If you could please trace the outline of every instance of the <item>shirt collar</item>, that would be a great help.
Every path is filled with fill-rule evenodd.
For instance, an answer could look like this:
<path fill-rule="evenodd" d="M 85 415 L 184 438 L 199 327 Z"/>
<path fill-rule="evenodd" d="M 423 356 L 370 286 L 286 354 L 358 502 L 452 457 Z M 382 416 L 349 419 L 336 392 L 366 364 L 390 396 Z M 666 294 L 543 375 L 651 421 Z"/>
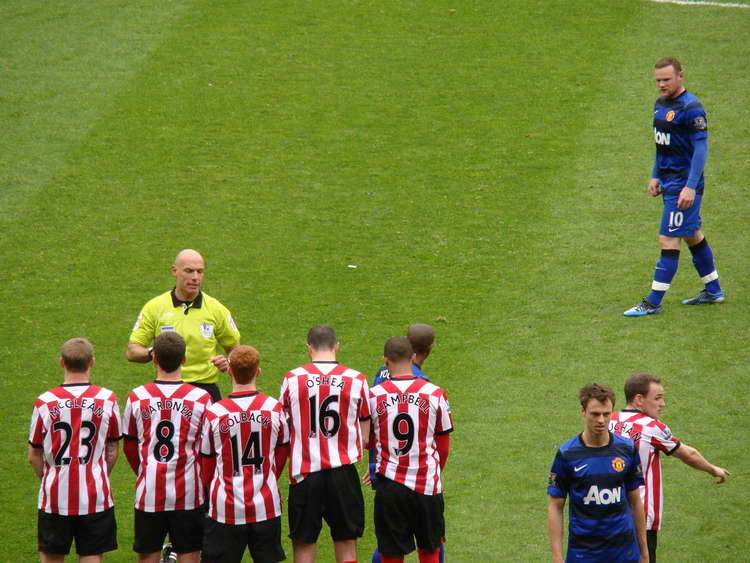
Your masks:
<path fill-rule="evenodd" d="M 177 308 L 182 306 L 186 313 L 189 308 L 196 308 L 200 309 L 202 305 L 203 296 L 202 291 L 199 291 L 198 295 L 192 302 L 180 300 L 176 294 L 175 287 L 171 291 L 171 295 L 173 307 Z"/>
<path fill-rule="evenodd" d="M 248 391 L 234 392 L 230 393 L 228 397 L 235 398 L 249 397 L 257 395 L 260 392 L 256 390 L 257 391 Z"/>

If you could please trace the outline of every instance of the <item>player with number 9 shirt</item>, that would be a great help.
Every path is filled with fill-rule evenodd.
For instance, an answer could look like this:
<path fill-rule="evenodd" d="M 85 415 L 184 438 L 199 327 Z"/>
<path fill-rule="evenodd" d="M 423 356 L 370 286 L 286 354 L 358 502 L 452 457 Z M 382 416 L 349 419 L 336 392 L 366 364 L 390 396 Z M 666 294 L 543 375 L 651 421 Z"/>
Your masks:
<path fill-rule="evenodd" d="M 445 392 L 439 387 L 412 374 L 413 350 L 407 337 L 394 337 L 385 342 L 384 359 L 390 375 L 389 379 L 370 389 L 369 399 L 372 416 L 372 436 L 376 453 L 375 510 L 375 526 L 379 552 L 383 563 L 403 561 L 403 557 L 415 549 L 415 538 L 420 563 L 437 563 L 445 532 L 441 475 L 449 453 L 449 434 L 453 429 L 452 415 Z"/>

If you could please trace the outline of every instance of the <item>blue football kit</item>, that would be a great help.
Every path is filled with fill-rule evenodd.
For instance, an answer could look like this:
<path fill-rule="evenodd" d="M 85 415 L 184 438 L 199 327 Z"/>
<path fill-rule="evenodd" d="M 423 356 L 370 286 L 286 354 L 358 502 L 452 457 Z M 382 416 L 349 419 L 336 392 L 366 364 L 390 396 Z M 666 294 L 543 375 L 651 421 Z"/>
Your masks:
<path fill-rule="evenodd" d="M 685 91 L 674 99 L 659 97 L 654 106 L 653 128 L 656 151 L 653 177 L 659 178 L 664 192 L 678 194 L 686 185 L 696 189 L 696 193 L 703 193 L 704 184 L 703 171 L 705 165 L 708 133 L 706 114 L 701 102 L 690 92 Z"/>
<path fill-rule="evenodd" d="M 560 498 L 569 497 L 569 535 L 566 562 L 578 562 L 637 563 L 641 555 L 627 493 L 644 485 L 639 455 L 632 440 L 609 432 L 609 444 L 602 447 L 587 447 L 578 434 L 559 448 L 551 468 L 547 491 L 549 496 Z"/>
<path fill-rule="evenodd" d="M 653 123 L 656 152 L 652 176 L 659 179 L 663 195 L 664 207 L 660 229 L 660 234 L 674 237 L 691 236 L 701 227 L 700 208 L 704 186 L 703 170 L 706 162 L 708 130 L 705 110 L 699 100 L 691 93 L 685 91 L 676 98 L 672 99 L 661 97 L 655 102 Z M 696 190 L 696 198 L 692 206 L 682 211 L 677 206 L 679 194 L 686 185 Z"/>
<path fill-rule="evenodd" d="M 700 213 L 704 189 L 704 171 L 708 150 L 708 128 L 706 114 L 701 102 L 691 93 L 685 90 L 675 98 L 659 97 L 654 105 L 653 128 L 656 151 L 651 177 L 659 180 L 663 199 L 663 208 L 659 231 L 660 235 L 668 237 L 695 237 L 702 224 Z M 651 291 L 642 303 L 623 312 L 627 316 L 642 316 L 660 312 L 662 300 L 678 269 L 680 249 L 664 248 L 656 265 Z M 719 283 L 712 249 L 703 236 L 698 242 L 689 242 L 695 268 L 706 288 L 695 298 L 683 300 L 683 304 L 723 303 L 724 296 Z M 686 209 L 679 209 L 678 204 L 681 191 L 686 187 L 695 189 L 695 197 L 691 206 Z"/>

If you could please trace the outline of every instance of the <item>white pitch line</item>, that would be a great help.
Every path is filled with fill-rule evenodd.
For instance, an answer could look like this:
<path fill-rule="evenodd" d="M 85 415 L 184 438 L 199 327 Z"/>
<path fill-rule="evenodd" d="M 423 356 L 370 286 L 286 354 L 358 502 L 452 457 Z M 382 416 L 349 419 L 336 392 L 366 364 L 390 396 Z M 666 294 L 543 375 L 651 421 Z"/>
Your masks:
<path fill-rule="evenodd" d="M 750 4 L 732 3 L 719 2 L 700 0 L 647 0 L 653 3 L 666 3 L 687 6 L 704 6 L 728 8 L 750 8 Z"/>

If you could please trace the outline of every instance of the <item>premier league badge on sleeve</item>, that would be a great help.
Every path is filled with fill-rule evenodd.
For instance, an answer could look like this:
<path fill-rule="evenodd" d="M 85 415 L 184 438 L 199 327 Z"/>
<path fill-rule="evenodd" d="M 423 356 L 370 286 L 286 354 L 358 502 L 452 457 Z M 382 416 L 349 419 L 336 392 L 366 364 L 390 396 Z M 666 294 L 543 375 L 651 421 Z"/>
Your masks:
<path fill-rule="evenodd" d="M 201 323 L 199 326 L 201 334 L 204 338 L 208 339 L 212 338 L 214 331 L 214 325 L 207 323 Z"/>

